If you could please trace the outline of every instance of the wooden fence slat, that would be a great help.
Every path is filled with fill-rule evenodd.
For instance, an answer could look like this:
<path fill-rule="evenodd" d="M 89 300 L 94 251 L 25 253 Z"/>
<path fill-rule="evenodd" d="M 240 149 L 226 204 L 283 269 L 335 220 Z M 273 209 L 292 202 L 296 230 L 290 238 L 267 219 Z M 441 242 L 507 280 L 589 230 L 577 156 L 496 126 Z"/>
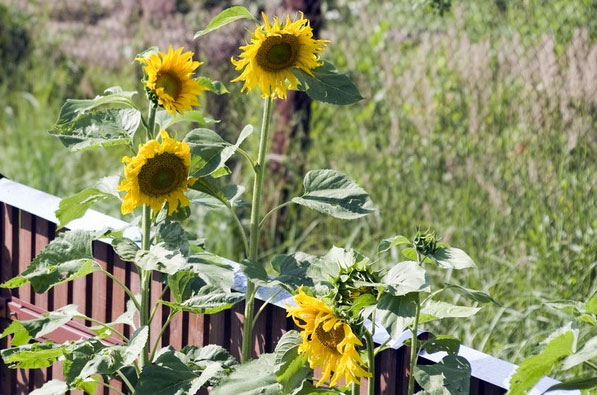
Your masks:
<path fill-rule="evenodd" d="M 241 360 L 242 346 L 242 330 L 244 319 L 244 302 L 240 302 L 233 306 L 231 310 L 230 335 L 230 346 L 229 350 L 232 355 L 239 361 Z"/>
<path fill-rule="evenodd" d="M 111 307 L 111 303 L 109 303 L 107 291 L 107 278 L 105 274 L 100 272 L 95 272 L 90 276 L 92 285 L 90 289 L 86 289 L 87 293 L 91 295 L 90 301 L 91 311 L 90 317 L 91 317 L 102 322 L 110 322 L 112 317 L 110 311 Z M 107 270 L 111 247 L 107 244 L 99 241 L 93 241 L 93 254 L 97 263 Z M 97 325 L 90 322 L 90 326 Z"/>
<path fill-rule="evenodd" d="M 189 314 L 188 325 L 188 344 L 191 345 L 202 347 L 208 344 L 208 322 L 205 315 L 197 314 Z"/>
<path fill-rule="evenodd" d="M 254 348 L 252 352 L 252 357 L 255 358 L 259 355 L 265 352 L 265 348 L 267 335 L 267 326 L 268 326 L 266 313 L 262 313 L 258 317 L 253 329 L 253 340 Z M 260 309 L 264 302 L 256 299 L 254 308 L 255 314 Z"/>
<path fill-rule="evenodd" d="M 21 273 L 28 267 L 33 257 L 34 224 L 32 214 L 22 211 L 20 213 L 21 221 L 18 239 L 19 244 L 18 259 L 18 272 Z M 33 291 L 30 284 L 26 284 L 18 288 L 19 299 L 32 303 L 35 301 L 32 297 Z"/>
<path fill-rule="evenodd" d="M 5 204 L 0 203 L 0 282 L 4 282 L 18 274 L 15 265 L 16 260 L 14 254 L 18 248 L 16 235 L 18 223 L 18 214 L 17 210 Z M 0 391 L 5 394 L 16 393 L 16 371 L 8 368 L 0 359 Z M 3 331 L 10 323 L 7 303 L 12 293 L 9 289 L 0 289 L 0 303 L 2 303 L 1 309 L 3 313 L 0 319 L 0 331 Z M 4 349 L 10 346 L 9 338 L 0 339 L 0 348 Z"/>
<path fill-rule="evenodd" d="M 153 347 L 153 346 L 165 319 L 163 319 L 162 315 L 164 309 L 162 305 L 157 305 L 157 301 L 163 289 L 162 284 L 158 281 L 153 281 L 151 291 L 151 304 L 150 302 L 151 309 L 156 308 L 156 312 L 150 327 L 150 346 Z M 158 344 L 158 349 L 162 347 L 163 341 Z"/>
<path fill-rule="evenodd" d="M 107 291 L 111 292 L 112 310 L 112 315 L 111 319 L 114 320 L 120 316 L 126 309 L 126 300 L 125 293 L 122 287 L 112 281 L 108 281 L 109 290 Z M 117 254 L 112 251 L 112 257 L 107 270 L 124 285 L 126 282 L 126 264 L 119 258 Z M 123 332 L 125 336 L 128 336 L 129 327 L 121 324 L 115 326 L 116 330 Z"/>

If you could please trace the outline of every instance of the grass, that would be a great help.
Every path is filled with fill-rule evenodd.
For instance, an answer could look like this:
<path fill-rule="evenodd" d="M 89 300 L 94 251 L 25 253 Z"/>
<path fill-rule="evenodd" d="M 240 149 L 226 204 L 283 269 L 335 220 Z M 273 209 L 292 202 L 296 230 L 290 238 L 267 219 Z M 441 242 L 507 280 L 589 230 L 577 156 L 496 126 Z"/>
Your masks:
<path fill-rule="evenodd" d="M 471 322 L 448 321 L 437 329 L 460 337 L 468 345 L 516 363 L 534 351 L 537 343 L 568 318 L 541 305 L 544 301 L 563 298 L 583 300 L 597 290 L 597 138 L 596 74 L 593 61 L 597 55 L 594 1 L 556 2 L 554 11 L 530 2 L 501 12 L 496 2 L 473 2 L 456 6 L 452 14 L 442 19 L 417 8 L 390 6 L 390 2 L 372 1 L 368 2 L 340 2 L 334 14 L 330 11 L 324 35 L 332 41 L 325 57 L 354 78 L 366 99 L 360 104 L 340 108 L 315 103 L 310 133 L 311 149 L 305 155 L 307 169 L 331 167 L 347 173 L 366 189 L 380 208 L 380 214 L 349 223 L 321 217 L 305 209 L 291 208 L 282 226 L 266 226 L 265 256 L 296 250 L 321 254 L 334 245 L 352 247 L 373 255 L 378 241 L 395 234 L 413 235 L 417 225 L 433 227 L 448 242 L 467 251 L 478 264 L 478 269 L 462 273 L 433 271 L 437 282 L 453 282 L 487 291 L 504 306 L 486 308 Z M 135 88 L 136 73 L 129 64 L 114 73 L 72 65 L 72 61 L 57 56 L 42 63 L 31 59 L 18 77 L 27 82 L 17 89 L 5 85 L 0 93 L 6 100 L 0 115 L 0 172 L 15 180 L 61 196 L 74 193 L 103 176 L 119 172 L 119 151 L 70 154 L 45 132 L 52 126 L 64 98 L 86 96 L 77 81 L 87 77 L 89 90 L 98 93 L 121 80 L 126 89 Z M 191 227 L 216 252 L 236 259 L 241 248 L 230 238 L 232 221 L 223 212 L 198 210 Z M 260 107 L 251 107 L 245 112 L 236 109 L 226 125 L 245 122 L 259 123 Z M 288 160 L 292 176 L 287 186 L 300 193 L 299 166 Z M 239 160 L 230 179 L 243 183 L 248 171 Z M 273 176 L 265 187 L 273 188 L 279 181 Z M 280 197 L 276 192 L 268 197 L 270 206 Z M 285 229 L 284 243 L 279 243 L 278 229 Z M 246 102 L 259 105 L 253 96 Z"/>

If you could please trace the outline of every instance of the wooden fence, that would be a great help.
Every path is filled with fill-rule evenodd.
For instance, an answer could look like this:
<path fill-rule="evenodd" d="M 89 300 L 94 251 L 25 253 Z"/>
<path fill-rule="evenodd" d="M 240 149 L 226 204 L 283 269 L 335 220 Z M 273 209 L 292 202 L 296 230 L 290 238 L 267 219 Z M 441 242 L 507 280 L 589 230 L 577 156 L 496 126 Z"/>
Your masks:
<path fill-rule="evenodd" d="M 56 221 L 54 213 L 60 199 L 4 178 L 0 180 L 0 281 L 5 281 L 23 271 L 31 261 L 56 235 Z M 27 285 L 11 291 L 2 289 L 0 295 L 0 330 L 4 329 L 12 319 L 31 319 L 71 303 L 78 305 L 80 311 L 97 320 L 109 322 L 124 312 L 127 298 L 122 289 L 102 274 L 95 273 L 66 284 L 59 285 L 42 295 L 37 294 Z M 212 315 L 179 314 L 172 321 L 162 340 L 162 346 L 171 345 L 177 349 L 189 344 L 197 345 L 220 344 L 238 358 L 241 350 L 241 334 L 244 306 L 240 302 L 232 309 Z M 460 351 L 472 364 L 471 394 L 504 394 L 508 377 L 517 366 L 463 346 Z M 377 354 L 375 378 L 379 394 L 405 394 L 408 375 L 408 348 L 402 346 L 403 338 L 390 340 L 391 348 Z M 294 327 L 292 320 L 286 317 L 283 297 L 277 302 L 268 305 L 258 319 L 255 330 L 255 354 L 272 351 L 281 335 Z M 9 369 L 0 362 L 0 394 L 26 394 L 49 380 L 63 377 L 60 365 L 41 370 Z M 139 291 L 139 277 L 133 265 L 119 259 L 109 244 L 96 240 L 93 245 L 94 258 L 135 293 Z M 84 322 L 75 319 L 65 327 L 43 337 L 56 341 L 75 340 L 93 335 Z M 70 224 L 71 228 L 98 229 L 108 226 L 120 228 L 123 222 L 90 210 L 85 217 Z M 153 321 L 150 330 L 150 336 L 153 340 L 168 316 L 168 307 L 158 307 L 157 319 Z M 532 392 L 538 394 L 556 381 L 545 377 Z M 440 354 L 420 356 L 420 363 L 433 363 L 442 358 Z M 161 283 L 154 281 L 152 287 L 153 300 L 162 293 Z M 381 343 L 387 340 L 387 334 L 379 333 L 375 340 Z M 111 384 L 126 392 L 121 383 L 115 380 Z M 10 343 L 4 338 L 0 343 L 0 348 L 6 348 Z M 120 327 L 126 336 L 129 327 Z M 106 395 L 113 393 L 102 388 Z M 361 393 L 365 394 L 366 389 L 363 385 Z M 257 309 L 263 301 L 257 301 Z"/>

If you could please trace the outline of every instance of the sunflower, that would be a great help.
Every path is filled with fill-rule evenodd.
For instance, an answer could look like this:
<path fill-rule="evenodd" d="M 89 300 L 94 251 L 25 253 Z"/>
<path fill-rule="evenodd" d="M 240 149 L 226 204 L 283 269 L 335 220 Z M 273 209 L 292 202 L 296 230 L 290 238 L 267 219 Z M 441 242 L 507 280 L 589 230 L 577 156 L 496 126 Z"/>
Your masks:
<path fill-rule="evenodd" d="M 197 98 L 205 88 L 196 81 L 191 78 L 192 73 L 203 63 L 191 60 L 194 53 L 189 51 L 182 53 L 183 49 L 182 46 L 175 51 L 171 45 L 166 53 L 159 51 L 158 54 L 153 54 L 148 58 L 138 57 L 137 60 L 145 64 L 144 70 L 146 74 L 146 88 L 155 95 L 154 97 L 161 106 L 169 113 L 175 117 L 176 112 L 183 114 L 185 110 L 190 110 L 194 106 L 199 104 Z"/>
<path fill-rule="evenodd" d="M 242 52 L 238 60 L 230 59 L 238 71 L 243 69 L 240 76 L 231 82 L 244 81 L 242 91 L 246 90 L 250 92 L 256 85 L 260 88 L 263 99 L 269 96 L 287 99 L 287 88 L 286 81 L 289 80 L 288 89 L 297 89 L 298 81 L 290 69 L 294 68 L 300 69 L 312 76 L 312 70 L 322 65 L 319 59 L 319 54 L 323 52 L 328 40 L 314 40 L 309 20 L 305 19 L 301 12 L 299 20 L 291 21 L 288 15 L 283 26 L 280 20 L 274 17 L 272 26 L 266 15 L 262 13 L 264 24 L 257 27 L 252 37 L 251 43 L 241 47 Z"/>
<path fill-rule="evenodd" d="M 197 178 L 188 178 L 190 163 L 190 148 L 186 143 L 172 139 L 165 130 L 160 130 L 161 143 L 155 140 L 151 140 L 144 144 L 139 146 L 138 154 L 132 158 L 127 156 L 123 157 L 123 163 L 125 163 L 125 177 L 117 189 L 126 192 L 121 208 L 122 214 L 127 214 L 137 207 L 144 204 L 149 205 L 155 211 L 159 211 L 164 203 L 169 202 L 169 216 L 178 209 L 179 205 L 184 207 L 189 205 L 189 201 L 185 194 L 187 187 L 195 182 Z"/>
<path fill-rule="evenodd" d="M 361 377 L 370 377 L 369 373 L 362 368 L 363 362 L 356 348 L 363 344 L 353 332 L 349 324 L 334 315 L 332 309 L 319 299 L 306 295 L 301 288 L 295 297 L 296 307 L 287 307 L 288 316 L 292 317 L 296 325 L 302 329 L 301 334 L 303 342 L 299 347 L 299 352 L 305 353 L 309 358 L 311 368 L 322 368 L 322 378 L 316 383 L 317 387 L 330 379 L 330 386 L 335 386 L 340 379 L 344 378 L 346 385 L 353 383 L 359 383 Z"/>

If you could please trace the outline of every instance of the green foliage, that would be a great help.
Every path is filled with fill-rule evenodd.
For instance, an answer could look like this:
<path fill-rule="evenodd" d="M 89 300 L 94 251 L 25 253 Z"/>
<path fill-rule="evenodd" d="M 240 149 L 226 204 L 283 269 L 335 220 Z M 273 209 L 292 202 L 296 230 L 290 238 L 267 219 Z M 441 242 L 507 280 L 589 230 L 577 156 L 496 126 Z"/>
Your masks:
<path fill-rule="evenodd" d="M 109 191 L 103 191 L 97 188 L 87 188 L 80 192 L 67 198 L 62 199 L 60 203 L 59 208 L 56 212 L 56 216 L 59 220 L 58 229 L 63 227 L 73 220 L 82 217 L 89 208 L 97 202 L 102 200 L 115 198 L 120 199 L 119 195 Z"/>
<path fill-rule="evenodd" d="M 36 293 L 43 293 L 54 286 L 86 275 L 98 270 L 98 266 L 94 261 L 92 253 L 92 242 L 96 237 L 95 232 L 81 231 L 69 231 L 61 234 L 40 252 L 24 272 L 0 285 L 5 288 L 15 288 L 25 284 L 30 283 Z"/>
<path fill-rule="evenodd" d="M 208 33 L 218 29 L 221 27 L 240 19 L 251 19 L 255 20 L 254 16 L 243 6 L 232 6 L 234 7 L 227 8 L 214 17 L 204 29 L 199 31 L 195 33 L 194 40 Z"/>
<path fill-rule="evenodd" d="M 314 170 L 307 173 L 304 180 L 304 193 L 302 196 L 293 198 L 292 202 L 332 216 L 341 219 L 354 219 L 362 217 L 375 212 L 376 209 L 367 192 L 355 183 L 354 181 L 344 174 L 335 170 L 328 169 L 326 170 Z"/>
<path fill-rule="evenodd" d="M 67 305 L 55 311 L 44 314 L 41 318 L 23 321 L 15 320 L 4 330 L 0 337 L 2 338 L 12 334 L 11 346 L 20 346 L 28 343 L 31 339 L 41 337 L 52 332 L 65 324 L 78 314 L 76 305 Z"/>
<path fill-rule="evenodd" d="M 323 62 L 322 65 L 311 71 L 312 75 L 300 69 L 296 68 L 291 69 L 293 73 L 301 83 L 301 89 L 305 91 L 312 99 L 327 103 L 342 105 L 354 104 L 363 99 L 357 88 L 347 75 L 337 73 L 335 66 L 328 62 Z"/>
<path fill-rule="evenodd" d="M 415 377 L 417 381 L 425 391 L 426 394 L 435 395 L 464 395 L 469 394 L 469 387 L 471 372 L 471 367 L 468 361 L 462 357 L 451 355 L 447 355 L 437 365 L 418 365 L 415 371 Z"/>
<path fill-rule="evenodd" d="M 549 373 L 553 365 L 565 357 L 573 353 L 576 346 L 578 331 L 568 327 L 554 332 L 546 341 L 545 348 L 538 354 L 529 358 L 522 362 L 510 380 L 510 387 L 507 395 L 513 395 L 524 394 L 538 382 L 540 378 Z"/>

